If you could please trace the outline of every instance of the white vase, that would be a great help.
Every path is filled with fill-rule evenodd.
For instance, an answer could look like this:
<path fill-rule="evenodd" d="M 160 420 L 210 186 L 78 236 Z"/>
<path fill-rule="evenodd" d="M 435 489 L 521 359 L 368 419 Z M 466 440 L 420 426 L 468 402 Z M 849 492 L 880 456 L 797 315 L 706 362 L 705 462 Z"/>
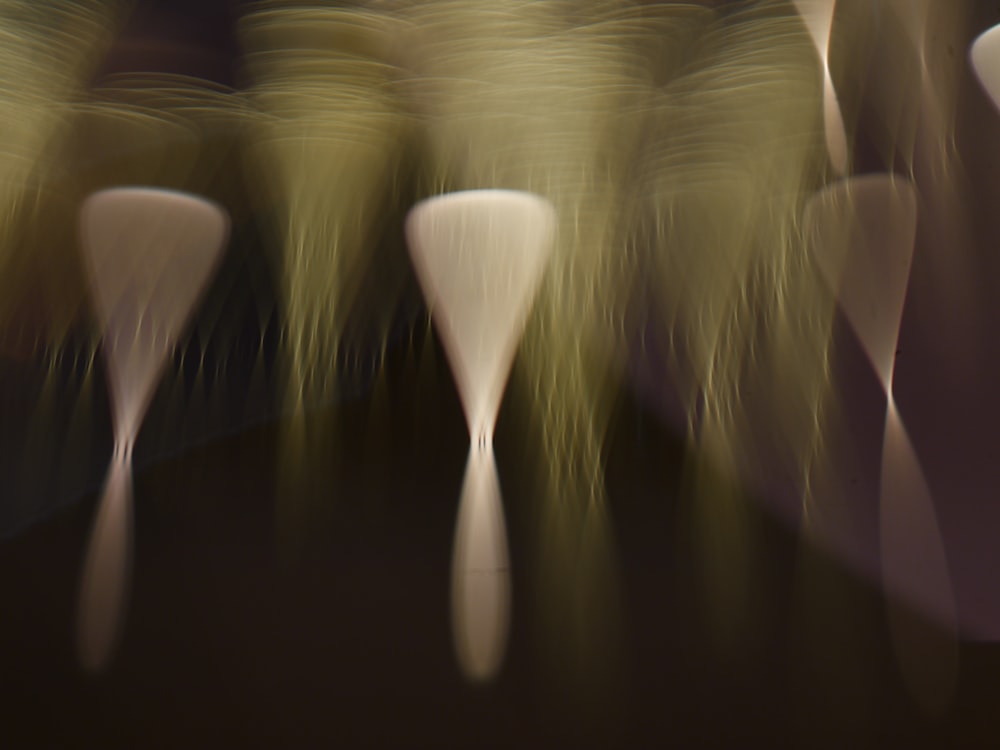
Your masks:
<path fill-rule="evenodd" d="M 930 711 L 942 711 L 953 691 L 957 665 L 957 615 L 944 545 L 930 488 L 892 393 L 896 354 L 916 238 L 918 200 L 911 182 L 887 174 L 844 179 L 814 196 L 807 207 L 805 221 L 813 257 L 877 375 L 886 396 L 879 488 L 879 529 L 881 578 L 887 597 L 887 615 L 898 661 L 912 693 Z M 943 638 L 915 624 L 907 609 L 913 607 L 942 626 Z"/>
<path fill-rule="evenodd" d="M 1000 25 L 991 28 L 980 35 L 973 43 L 970 50 L 970 59 L 974 72 L 988 95 L 996 107 L 1000 109 Z"/>
<path fill-rule="evenodd" d="M 406 232 L 413 263 L 454 376 L 472 442 L 459 508 L 453 559 L 452 612 L 455 644 L 460 666 L 470 680 L 484 680 L 493 677 L 503 661 L 509 617 L 510 585 L 501 497 L 492 444 L 497 415 L 514 356 L 554 244 L 556 217 L 553 206 L 534 194 L 499 190 L 479 190 L 449 194 L 426 200 L 414 208 L 407 219 Z"/>
<path fill-rule="evenodd" d="M 848 150 L 846 133 L 839 101 L 829 70 L 829 51 L 830 39 L 836 5 L 836 0 L 793 0 L 793 1 L 809 32 L 819 57 L 823 74 L 823 102 L 824 128 L 828 154 L 837 175 L 844 175 L 848 168 Z"/>
<path fill-rule="evenodd" d="M 81 238 L 95 312 L 101 335 L 113 420 L 115 448 L 84 562 L 79 605 L 78 650 L 82 665 L 98 671 L 107 664 L 120 633 L 129 588 L 132 536 L 132 448 L 166 362 L 221 258 L 228 232 L 228 216 L 222 208 L 199 197 L 161 189 L 138 187 L 123 187 L 96 192 L 85 201 L 81 210 Z"/>

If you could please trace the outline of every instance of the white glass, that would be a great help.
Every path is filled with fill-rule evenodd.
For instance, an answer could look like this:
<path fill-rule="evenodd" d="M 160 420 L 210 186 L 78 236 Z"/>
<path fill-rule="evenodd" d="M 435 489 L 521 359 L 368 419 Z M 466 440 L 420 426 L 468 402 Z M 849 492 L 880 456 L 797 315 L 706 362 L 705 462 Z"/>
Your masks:
<path fill-rule="evenodd" d="M 975 73 L 994 105 L 1000 108 L 1000 25 L 993 27 L 982 34 L 975 40 L 970 49 L 970 60 Z"/>
<path fill-rule="evenodd" d="M 167 190 L 125 186 L 92 194 L 81 208 L 81 238 L 95 312 L 100 329 L 112 411 L 115 447 L 84 563 L 79 604 L 78 654 L 86 668 L 100 671 L 108 662 L 120 633 L 130 580 L 132 533 L 132 449 L 146 411 L 170 354 L 219 262 L 228 234 L 228 216 L 222 208 L 202 198 Z"/>
<path fill-rule="evenodd" d="M 886 591 L 890 593 L 887 614 L 900 667 L 916 697 L 929 709 L 938 711 L 952 694 L 957 666 L 957 625 L 955 605 L 943 542 L 931 491 L 894 399 L 893 386 L 896 353 L 916 237 L 918 201 L 912 183 L 886 174 L 844 179 L 815 195 L 806 210 L 806 223 L 815 260 L 879 378 L 887 399 L 881 460 L 879 514 L 881 575 Z M 935 618 L 948 634 L 944 641 L 914 627 L 912 619 L 896 602 L 895 597 Z"/>
<path fill-rule="evenodd" d="M 829 52 L 830 38 L 836 4 L 836 0 L 793 0 L 795 5 L 809 32 L 820 59 L 823 75 L 823 99 L 825 134 L 828 153 L 832 164 L 838 175 L 846 175 L 848 154 L 846 133 L 839 101 L 833 83 L 829 68 Z"/>
<path fill-rule="evenodd" d="M 452 613 L 456 651 L 462 671 L 471 680 L 485 680 L 494 676 L 503 660 L 509 617 L 510 584 L 501 496 L 493 451 L 493 431 L 514 356 L 554 244 L 556 217 L 553 206 L 537 195 L 515 191 L 479 190 L 448 194 L 427 200 L 412 209 L 405 229 L 412 259 L 455 379 L 472 441 L 459 508 L 453 560 Z"/>

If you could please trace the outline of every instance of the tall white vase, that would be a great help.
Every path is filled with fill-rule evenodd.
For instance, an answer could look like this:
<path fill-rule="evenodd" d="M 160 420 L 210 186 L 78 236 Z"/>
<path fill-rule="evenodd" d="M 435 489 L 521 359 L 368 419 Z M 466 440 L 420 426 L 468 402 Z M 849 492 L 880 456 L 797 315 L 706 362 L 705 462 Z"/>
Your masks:
<path fill-rule="evenodd" d="M 953 692 L 957 662 L 957 622 L 954 598 L 943 541 L 931 491 L 892 394 L 896 353 L 915 243 L 917 223 L 917 196 L 910 182 L 887 174 L 846 179 L 816 194 L 805 211 L 815 262 L 834 292 L 839 305 L 878 376 L 886 396 L 886 404 L 880 474 L 879 527 L 881 572 L 885 590 L 891 594 L 887 614 L 900 667 L 915 697 L 931 711 L 941 710 Z M 935 619 L 945 629 L 945 639 L 929 636 L 896 601 L 897 597 Z"/>
<path fill-rule="evenodd" d="M 228 234 L 228 216 L 221 207 L 196 196 L 154 188 L 126 187 L 103 190 L 88 197 L 81 210 L 81 237 L 95 311 L 100 329 L 113 418 L 115 448 L 84 562 L 78 613 L 78 655 L 85 668 L 98 671 L 108 663 L 120 633 L 129 590 L 132 540 L 132 450 L 144 416 L 169 356 L 220 260 Z"/>
<path fill-rule="evenodd" d="M 453 559 L 452 614 L 456 650 L 463 673 L 472 681 L 492 678 L 502 664 L 508 628 L 510 592 L 508 559 L 501 498 L 492 445 L 495 424 L 513 359 L 554 244 L 556 216 L 553 206 L 537 195 L 513 191 L 479 190 L 449 194 L 426 200 L 414 208 L 407 219 L 406 232 L 412 259 L 455 379 L 472 441 L 459 508 Z"/>

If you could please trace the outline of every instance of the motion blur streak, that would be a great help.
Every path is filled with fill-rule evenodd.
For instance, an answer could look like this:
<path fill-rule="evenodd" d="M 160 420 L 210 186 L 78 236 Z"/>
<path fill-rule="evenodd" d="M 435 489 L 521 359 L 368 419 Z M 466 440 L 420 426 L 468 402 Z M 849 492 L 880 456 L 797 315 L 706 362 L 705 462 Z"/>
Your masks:
<path fill-rule="evenodd" d="M 503 662 L 509 625 L 511 593 L 507 543 L 500 488 L 492 445 L 471 447 L 463 482 L 456 526 L 452 568 L 451 609 L 455 646 L 460 666 L 467 679 L 478 681 L 488 680 L 495 676 Z"/>
<path fill-rule="evenodd" d="M 805 198 L 820 185 L 826 169 L 817 57 L 800 18 L 772 3 L 758 3 L 726 15 L 706 16 L 700 25 L 693 59 L 652 93 L 648 114 L 650 135 L 641 156 L 641 200 L 661 335 L 670 338 L 669 367 L 688 421 L 689 439 L 695 451 L 686 483 L 692 496 L 694 532 L 702 544 L 707 601 L 722 639 L 732 644 L 746 623 L 742 617 L 752 609 L 752 538 L 744 522 L 737 476 L 767 482 L 761 471 L 787 475 L 803 497 L 803 513 L 808 521 L 811 506 L 809 484 L 813 464 L 822 458 L 822 433 L 829 381 L 827 355 L 833 305 L 804 249 L 800 218 Z"/>
<path fill-rule="evenodd" d="M 823 127 L 824 67 L 805 25 L 790 3 L 758 2 L 723 10 L 687 5 L 640 6 L 611 0 L 586 4 L 444 0 L 434 3 L 381 3 L 363 11 L 264 5 L 242 24 L 257 117 L 255 147 L 266 198 L 278 207 L 290 364 L 287 395 L 293 405 L 334 386 L 338 351 L 360 277 L 370 262 L 372 207 L 391 183 L 409 112 L 414 118 L 412 144 L 422 143 L 431 192 L 490 187 L 529 190 L 551 199 L 561 221 L 553 261 L 528 327 L 517 368 L 528 389 L 547 458 L 548 498 L 541 510 L 538 577 L 554 647 L 576 649 L 562 657 L 584 674 L 600 674 L 585 658 L 614 653 L 606 638 L 615 625 L 614 558 L 605 502 L 603 455 L 615 383 L 624 362 L 631 301 L 640 269 L 657 309 L 654 332 L 672 341 L 670 374 L 678 386 L 694 451 L 689 482 L 716 620 L 740 627 L 732 612 L 748 605 L 750 546 L 735 488 L 737 475 L 777 461 L 803 492 L 808 515 L 811 468 L 822 456 L 823 407 L 828 395 L 828 344 L 834 304 L 805 252 L 800 217 L 805 198 L 820 186 L 830 167 Z"/>
<path fill-rule="evenodd" d="M 978 311 L 991 304 L 992 292 L 980 289 L 982 274 L 969 206 L 976 200 L 955 143 L 955 127 L 962 92 L 961 79 L 967 73 L 965 49 L 969 35 L 969 17 L 975 4 L 969 0 L 941 3 L 934 0 L 886 0 L 873 15 L 878 30 L 872 41 L 872 76 L 865 82 L 872 131 L 870 136 L 886 168 L 909 176 L 917 186 L 921 201 L 921 235 L 927 271 L 913 280 L 915 290 L 928 302 L 915 312 L 934 309 L 935 325 L 965 330 L 987 340 L 992 334 Z M 935 337 L 934 344 L 939 360 L 957 382 L 968 382 L 969 369 L 983 367 L 973 347 L 963 346 L 964 337 Z"/>
<path fill-rule="evenodd" d="M 852 197 L 857 216 L 844 216 L 839 230 L 831 225 L 824 231 L 831 242 L 837 231 L 862 232 L 853 238 L 852 259 L 840 269 L 854 278 L 844 280 L 852 288 L 840 302 L 885 391 L 887 401 L 881 461 L 879 519 L 880 562 L 893 644 L 906 684 L 926 711 L 942 714 L 953 697 L 958 665 L 956 597 L 943 537 L 929 484 L 893 394 L 895 361 L 907 287 L 922 303 L 907 311 L 911 330 L 965 330 L 966 336 L 928 336 L 928 347 L 950 379 L 968 389 L 981 368 L 981 353 L 969 341 L 987 341 L 992 334 L 979 322 L 992 294 L 981 286 L 977 242 L 970 230 L 974 223 L 968 208 L 975 198 L 955 144 L 955 126 L 965 63 L 964 54 L 972 2 L 937 3 L 932 0 L 890 0 L 869 10 L 867 25 L 879 27 L 871 42 L 873 76 L 866 82 L 872 142 L 887 168 L 910 178 L 883 186 L 884 198 L 874 195 L 875 182 L 869 179 Z M 827 516 L 837 513 L 831 506 L 845 502 L 831 483 Z M 857 58 L 855 71 L 865 65 L 856 45 L 844 48 Z M 913 610 L 933 616 L 933 627 L 923 623 Z M 911 279 L 911 257 L 921 261 Z M 917 203 L 922 214 L 917 236 Z M 957 498 L 940 497 L 938 501 L 961 501 Z M 932 318 L 919 319 L 933 309 Z"/>
<path fill-rule="evenodd" d="M 114 426 L 115 448 L 86 557 L 80 595 L 79 652 L 83 665 L 96 670 L 103 668 L 111 656 L 126 611 L 132 546 L 132 449 L 160 377 L 177 342 L 215 270 L 228 237 L 228 216 L 223 209 L 198 197 L 154 188 L 124 188 L 101 191 L 89 197 L 81 209 L 80 227 L 90 288 L 99 325 Z"/>
<path fill-rule="evenodd" d="M 834 169 L 838 174 L 842 175 L 848 170 L 848 146 L 840 106 L 830 73 L 829 60 L 830 33 L 836 6 L 836 0 L 794 0 L 812 37 L 822 64 L 823 74 L 823 90 L 824 122 L 828 152 Z"/>
<path fill-rule="evenodd" d="M 248 49 L 247 66 L 253 82 L 249 96 L 261 114 L 254 123 L 253 154 L 263 200 L 277 212 L 277 224 L 283 240 L 282 281 L 288 321 L 287 342 L 291 363 L 288 397 L 294 405 L 328 394 L 335 384 L 335 364 L 354 298 L 370 256 L 372 224 L 380 218 L 377 207 L 385 196 L 397 162 L 403 121 L 396 99 L 389 87 L 393 69 L 383 56 L 390 48 L 389 26 L 380 15 L 358 11 L 278 6 L 259 10 L 244 20 L 243 33 Z"/>
<path fill-rule="evenodd" d="M 457 650 L 466 676 L 478 680 L 491 678 L 500 666 L 508 607 L 505 537 L 499 483 L 493 458 L 493 438 L 497 417 L 515 354 L 554 243 L 556 216 L 552 206 L 537 196 L 513 191 L 481 190 L 457 192 L 423 201 L 410 212 L 406 222 L 407 240 L 414 266 L 447 356 L 465 413 L 471 444 L 457 525 L 453 569 L 453 607 Z"/>
<path fill-rule="evenodd" d="M 879 379 L 887 401 L 880 473 L 880 558 L 893 641 L 908 686 L 928 710 L 943 711 L 951 697 L 957 664 L 956 613 L 949 572 L 931 493 L 893 397 L 893 380 L 898 340 L 911 268 L 917 225 L 917 197 L 910 182 L 885 174 L 847 179 L 818 193 L 809 203 L 805 220 L 811 232 L 810 243 L 817 263 Z M 944 632 L 935 638 L 904 613 L 906 606 L 919 606 L 923 612 L 933 614 Z M 824 488 L 824 504 L 843 502 L 847 486 L 839 482 Z M 816 530 L 820 536 L 833 537 L 832 527 L 819 524 Z"/>
<path fill-rule="evenodd" d="M 27 0 L 1 0 L 0 5 L 0 67 L 4 72 L 0 86 L 0 125 L 4 137 L 0 151 L 0 349 L 24 355 L 35 353 L 42 341 L 25 341 L 25 332 L 11 325 L 14 313 L 32 304 L 31 287 L 25 282 L 37 268 L 28 243 L 21 242 L 20 234 L 37 214 L 44 185 L 63 165 L 58 163 L 59 138 L 66 133 L 69 103 L 76 99 L 105 50 L 121 14 L 123 3 L 112 0 L 70 0 L 59 4 Z M 39 313 L 29 309 L 29 321 Z"/>
<path fill-rule="evenodd" d="M 604 684 L 616 656 L 615 554 L 604 486 L 604 457 L 618 379 L 646 337 L 670 342 L 663 387 L 677 390 L 691 449 L 686 484 L 693 513 L 683 533 L 699 540 L 711 620 L 733 641 L 753 603 L 753 538 L 744 521 L 741 487 L 780 478 L 796 493 L 805 530 L 814 530 L 838 497 L 815 480 L 832 475 L 826 441 L 837 420 L 830 370 L 834 297 L 809 251 L 809 201 L 867 157 L 916 186 L 931 243 L 956 252 L 931 254 L 940 268 L 931 291 L 957 321 L 975 301 L 962 200 L 965 183 L 952 141 L 961 57 L 947 52 L 962 39 L 969 3 L 925 0 L 764 0 L 730 3 L 640 5 L 622 0 L 374 2 L 351 8 L 277 1 L 252 4 L 241 22 L 246 95 L 178 77 L 130 76 L 111 79 L 85 97 L 78 94 L 122 7 L 117 2 L 0 0 L 0 54 L 8 72 L 0 89 L 0 119 L 6 128 L 0 162 L 0 347 L 48 351 L 53 372 L 84 295 L 72 274 L 51 273 L 38 238 L 20 234 L 44 190 L 52 193 L 50 215 L 72 215 L 83 195 L 112 183 L 156 184 L 195 191 L 217 156 L 194 145 L 212 128 L 246 127 L 248 186 L 259 215 L 270 222 L 280 289 L 285 405 L 296 417 L 283 444 L 287 462 L 327 459 L 334 446 L 305 430 L 304 408 L 337 397 L 364 324 L 373 328 L 377 361 L 407 283 L 405 257 L 383 265 L 377 252 L 388 205 L 412 199 L 403 189 L 406 167 L 418 164 L 423 195 L 487 187 L 532 191 L 551 201 L 558 217 L 557 243 L 520 350 L 514 393 L 525 395 L 543 447 L 546 495 L 539 511 L 536 573 L 551 654 L 572 680 Z M 871 334 L 843 307 L 890 397 L 893 361 L 888 341 L 899 333 L 902 291 L 893 330 Z M 47 332 L 41 337 L 6 324 L 28 297 L 28 276 L 45 285 Z M 44 384 L 26 450 L 47 441 L 46 402 L 59 392 L 54 377 Z M 889 421 L 885 444 L 889 471 L 895 467 L 902 426 Z M 838 252 L 854 241 L 835 220 L 822 233 Z M 853 138 L 861 119 L 871 120 L 867 154 Z M 68 179 L 57 190 L 54 154 L 66 159 Z M 89 374 L 94 347 L 77 354 Z M 294 519 L 297 491 L 282 500 Z"/>
<path fill-rule="evenodd" d="M 645 32 L 641 18 L 615 3 L 591 3 L 585 8 L 562 3 L 493 2 L 488 6 L 468 0 L 414 5 L 407 14 L 414 37 L 409 60 L 416 74 L 410 90 L 416 110 L 425 113 L 427 141 L 437 182 L 452 189 L 492 187 L 526 190 L 546 196 L 557 209 L 559 227 L 552 262 L 527 329 L 517 370 L 525 382 L 546 455 L 546 489 L 538 530 L 538 566 L 540 613 L 545 620 L 545 652 L 561 678 L 578 685 L 602 681 L 601 659 L 614 653 L 615 644 L 603 637 L 610 619 L 617 617 L 608 569 L 611 562 L 603 483 L 602 444 L 609 417 L 607 391 L 622 333 L 622 303 L 633 259 L 623 237 L 622 190 L 635 153 L 637 99 L 645 89 L 637 74 L 637 57 L 623 42 L 626 35 Z"/>
<path fill-rule="evenodd" d="M 880 511 L 880 536 L 883 580 L 887 593 L 887 612 L 894 650 L 907 686 L 924 710 L 935 715 L 943 715 L 951 703 L 956 687 L 959 657 L 955 603 L 945 552 L 930 489 L 895 403 L 890 393 L 887 407 L 881 473 Z M 929 625 L 913 612 L 933 613 L 935 626 Z"/>
<path fill-rule="evenodd" d="M 240 92 L 201 79 L 171 74 L 132 73 L 109 76 L 90 92 L 88 99 L 73 106 L 74 127 L 65 150 L 74 167 L 73 195 L 82 196 L 113 185 L 151 185 L 207 196 L 230 209 L 236 202 L 231 199 L 233 178 L 225 174 L 234 161 L 233 144 L 248 123 L 246 100 Z M 234 404 L 245 406 L 238 395 L 232 395 L 232 368 L 247 365 L 230 362 L 238 333 L 232 320 L 220 319 L 219 302 L 199 309 L 191 335 L 182 337 L 177 355 L 163 373 L 163 390 L 168 407 L 157 421 L 150 420 L 144 427 L 144 439 L 166 451 L 176 450 L 178 436 L 202 431 L 207 423 L 219 428 L 220 414 L 234 413 Z M 207 341 L 217 341 L 219 365 L 211 368 L 205 361 Z M 229 275 L 212 281 L 222 287 L 213 297 L 232 303 L 234 294 L 222 294 Z M 195 376 L 185 384 L 185 370 Z M 253 304 L 264 308 L 262 299 Z"/>
<path fill-rule="evenodd" d="M 396 75 L 388 56 L 393 47 L 392 22 L 386 15 L 368 11 L 264 2 L 243 19 L 241 30 L 247 52 L 246 65 L 251 81 L 249 97 L 257 112 L 251 130 L 251 168 L 262 214 L 274 218 L 274 232 L 280 243 L 280 291 L 286 325 L 282 335 L 287 363 L 285 405 L 296 416 L 284 443 L 284 465 L 290 481 L 301 475 L 307 448 L 319 456 L 331 450 L 327 433 L 306 435 L 302 411 L 304 405 L 328 399 L 336 393 L 350 316 L 361 305 L 369 317 L 379 318 L 379 310 L 392 309 L 394 294 L 384 278 L 378 293 L 359 298 L 366 273 L 372 272 L 373 233 L 384 219 L 379 210 L 390 199 L 406 123 L 391 85 Z M 291 509 L 288 504 L 285 531 L 294 535 L 304 521 L 305 508 Z M 302 494 L 292 489 L 285 493 L 290 502 Z"/>
<path fill-rule="evenodd" d="M 19 476 L 21 508 L 5 508 L 16 525 L 37 516 L 48 497 L 40 477 L 54 476 L 63 500 L 86 486 L 93 432 L 102 420 L 95 412 L 94 366 L 100 328 L 92 321 L 74 229 L 80 202 L 96 191 L 119 185 L 152 185 L 202 194 L 215 188 L 227 151 L 213 146 L 221 131 L 232 134 L 246 120 L 242 98 L 234 92 L 198 79 L 170 75 L 130 74 L 103 78 L 96 87 L 60 106 L 67 128 L 48 146 L 48 157 L 55 166 L 34 189 L 31 221 L 18 239 L 17 269 L 0 279 L 0 284 L 16 282 L 24 301 L 17 317 L 30 322 L 31 347 L 44 351 L 42 395 L 35 406 L 22 461 L 12 463 Z M 146 435 L 172 449 L 183 426 L 226 410 L 226 389 L 217 389 L 210 405 L 198 400 L 210 375 L 199 367 L 196 387 L 185 392 L 182 373 L 168 366 L 164 375 L 172 424 L 155 424 Z M 73 413 L 65 441 L 51 439 L 60 409 Z M 199 316 L 200 341 L 209 340 L 215 322 L 210 312 Z M 0 325 L 0 340 L 8 332 Z"/>

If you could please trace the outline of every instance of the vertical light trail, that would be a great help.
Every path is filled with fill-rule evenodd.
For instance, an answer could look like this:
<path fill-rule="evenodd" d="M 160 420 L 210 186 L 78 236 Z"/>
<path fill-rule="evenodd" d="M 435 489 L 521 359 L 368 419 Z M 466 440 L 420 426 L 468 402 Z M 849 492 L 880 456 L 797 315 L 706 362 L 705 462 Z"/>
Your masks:
<path fill-rule="evenodd" d="M 241 28 L 248 51 L 247 66 L 253 83 L 249 96 L 261 114 L 253 125 L 254 168 L 260 208 L 274 212 L 283 246 L 280 260 L 284 304 L 288 320 L 286 340 L 290 362 L 288 405 L 297 410 L 306 402 L 330 396 L 336 381 L 336 365 L 346 325 L 371 248 L 370 233 L 400 154 L 401 116 L 390 88 L 394 68 L 383 58 L 390 48 L 389 27 L 382 16 L 361 11 L 276 4 L 248 15 Z"/>
<path fill-rule="evenodd" d="M 887 174 L 853 178 L 826 189 L 813 198 L 806 217 L 812 231 L 811 244 L 819 267 L 878 376 L 886 398 L 879 499 L 880 560 L 890 628 L 900 667 L 910 690 L 926 710 L 939 714 L 948 706 L 955 684 L 958 658 L 956 613 L 948 566 L 931 492 L 896 405 L 892 388 L 898 337 L 903 315 L 917 229 L 917 196 L 910 182 Z M 932 616 L 943 629 L 942 635 L 926 629 L 906 608 L 918 608 L 923 616 Z"/>
<path fill-rule="evenodd" d="M 459 665 L 466 679 L 476 682 L 492 680 L 500 670 L 506 650 L 512 597 L 506 531 L 498 475 L 492 447 L 473 446 L 470 450 L 460 498 L 455 533 L 451 579 L 451 614 L 454 642 Z"/>
<path fill-rule="evenodd" d="M 500 666 L 505 645 L 510 594 L 502 504 L 493 451 L 494 428 L 513 360 L 554 243 L 556 216 L 551 205 L 537 196 L 517 191 L 475 190 L 434 197 L 415 206 L 407 220 L 407 238 L 414 265 L 451 366 L 465 414 L 471 442 L 456 531 L 452 581 L 452 608 L 456 648 L 463 671 L 469 679 L 484 680 L 493 677 Z"/>
<path fill-rule="evenodd" d="M 879 6 L 877 35 L 872 44 L 878 57 L 866 81 L 872 113 L 868 135 L 880 151 L 884 166 L 913 180 L 921 196 L 921 248 L 943 250 L 920 252 L 924 262 L 913 278 L 916 290 L 926 302 L 913 310 L 916 327 L 937 329 L 942 326 L 966 331 L 966 337 L 931 337 L 937 358 L 954 382 L 967 382 L 967 373 L 984 367 L 978 348 L 962 345 L 968 334 L 985 340 L 992 334 L 981 322 L 979 310 L 990 304 L 991 291 L 981 287 L 983 278 L 979 265 L 971 206 L 975 200 L 968 178 L 968 168 L 956 146 L 956 124 L 963 104 L 960 98 L 969 61 L 960 51 L 968 43 L 973 4 L 970 0 L 941 3 L 930 0 L 888 0 Z M 933 318 L 921 319 L 925 310 L 933 310 Z"/>
<path fill-rule="evenodd" d="M 611 387 L 619 366 L 621 307 L 632 261 L 622 233 L 621 189 L 632 159 L 635 99 L 643 87 L 634 80 L 634 52 L 622 45 L 622 29 L 636 26 L 619 3 L 589 2 L 585 7 L 504 0 L 486 5 L 468 0 L 448 1 L 412 7 L 407 15 L 415 34 L 410 59 L 417 76 L 409 90 L 415 111 L 422 112 L 436 183 L 454 189 L 493 187 L 532 191 L 548 198 L 556 208 L 559 224 L 553 259 L 528 326 L 516 369 L 530 397 L 529 409 L 544 449 L 545 490 L 539 516 L 537 571 L 547 657 L 563 679 L 578 687 L 600 683 L 604 660 L 619 646 L 606 636 L 615 617 L 610 531 L 607 525 L 602 450 L 610 415 Z"/>
<path fill-rule="evenodd" d="M 829 55 L 830 37 L 837 0 L 793 0 L 808 29 L 820 58 L 823 75 L 823 93 L 824 125 L 828 152 L 835 172 L 842 176 L 848 171 L 849 161 L 847 138 L 839 102 L 829 69 Z"/>
<path fill-rule="evenodd" d="M 709 615 L 721 641 L 736 647 L 754 609 L 754 536 L 747 526 L 742 486 L 766 486 L 772 475 L 788 473 L 803 494 L 804 513 L 810 509 L 809 479 L 823 454 L 823 416 L 829 394 L 828 345 L 834 307 L 804 248 L 800 218 L 804 197 L 819 185 L 825 170 L 821 89 L 815 84 L 816 53 L 797 16 L 770 3 L 757 3 L 724 15 L 706 15 L 699 26 L 692 56 L 652 93 L 649 108 L 650 135 L 639 158 L 644 230 L 653 254 L 651 268 L 661 335 L 671 343 L 668 366 L 687 416 L 692 458 L 685 482 L 692 506 L 691 527 L 702 555 L 701 564 Z"/>
<path fill-rule="evenodd" d="M 124 3 L 113 0 L 72 0 L 62 3 L 37 2 L 33 0 L 1 0 L 0 5 L 0 67 L 4 72 L 0 87 L 0 130 L 3 140 L 0 146 L 0 317 L 0 335 L 4 334 L 11 315 L 22 307 L 32 308 L 31 287 L 24 276 L 31 271 L 30 248 L 22 247 L 18 235 L 24 224 L 36 218 L 45 184 L 59 168 L 60 137 L 66 134 L 68 109 L 96 65 L 122 15 Z M 51 345 L 62 346 L 62 338 L 49 339 Z"/>
<path fill-rule="evenodd" d="M 220 207 L 193 196 L 155 189 L 121 188 L 94 193 L 81 208 L 81 234 L 106 367 L 114 427 L 115 449 L 87 553 L 82 577 L 78 628 L 80 660 L 88 669 L 101 670 L 106 666 L 120 633 L 128 598 L 132 541 L 132 450 L 152 395 L 172 350 L 221 257 L 228 230 L 228 217 Z"/>
<path fill-rule="evenodd" d="M 286 488 L 279 512 L 284 533 L 297 536 L 306 528 L 308 493 L 297 482 L 311 457 L 327 466 L 333 451 L 331 425 L 314 425 L 317 431 L 307 433 L 303 407 L 335 398 L 350 355 L 349 320 L 353 315 L 381 319 L 396 301 L 386 273 L 375 293 L 361 294 L 372 268 L 373 232 L 381 230 L 382 208 L 391 196 L 397 166 L 403 154 L 406 127 L 393 86 L 398 72 L 390 58 L 399 47 L 395 25 L 387 15 L 365 10 L 275 2 L 256 4 L 240 24 L 251 85 L 248 94 L 257 112 L 251 125 L 251 171 L 258 212 L 272 219 L 272 231 L 280 247 L 278 256 L 283 356 L 285 363 L 285 404 L 293 419 L 283 442 L 285 477 L 294 484 Z"/>
<path fill-rule="evenodd" d="M 17 253 L 12 259 L 27 301 L 18 307 L 15 320 L 36 322 L 35 333 L 48 346 L 24 366 L 40 368 L 45 380 L 40 398 L 34 403 L 22 454 L 14 461 L 17 503 L 8 506 L 4 526 L 15 527 L 41 516 L 51 504 L 71 498 L 100 479 L 95 470 L 94 429 L 103 423 L 102 415 L 93 411 L 95 390 L 102 387 L 93 368 L 98 346 L 96 326 L 91 325 L 85 267 L 77 250 L 77 219 L 80 203 L 93 193 L 116 185 L 152 185 L 203 194 L 220 190 L 220 169 L 229 155 L 217 139 L 222 130 L 230 140 L 246 119 L 239 95 L 201 80 L 177 76 L 136 73 L 102 79 L 100 85 L 59 106 L 65 126 L 46 151 L 52 169 L 34 192 L 31 210 L 18 234 Z M 153 412 L 162 419 L 147 421 L 143 442 L 152 453 L 175 450 L 186 440 L 218 428 L 236 397 L 226 398 L 228 390 L 219 389 L 209 402 L 197 400 L 204 373 L 199 372 L 194 392 L 185 394 L 181 374 L 168 365 L 164 373 L 165 408 Z M 199 316 L 202 342 L 215 321 L 210 312 Z M 71 419 L 68 433 L 52 438 L 61 413 Z"/>

